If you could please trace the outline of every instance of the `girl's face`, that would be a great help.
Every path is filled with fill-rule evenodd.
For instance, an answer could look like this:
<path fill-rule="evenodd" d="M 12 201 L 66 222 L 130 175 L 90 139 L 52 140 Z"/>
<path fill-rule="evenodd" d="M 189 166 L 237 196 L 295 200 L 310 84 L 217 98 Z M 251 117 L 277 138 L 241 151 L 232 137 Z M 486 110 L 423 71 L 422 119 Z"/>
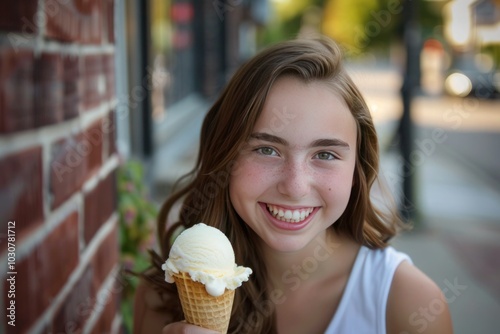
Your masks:
<path fill-rule="evenodd" d="M 268 247 L 274 250 L 287 252 L 300 250 L 321 234 L 341 216 L 347 206 L 351 191 L 356 157 L 356 123 L 350 111 L 343 100 L 327 85 L 318 81 L 306 83 L 292 77 L 282 77 L 275 82 L 265 103 L 263 111 L 256 123 L 250 139 L 242 149 L 237 159 L 230 181 L 230 198 L 235 209 L 240 216 Z"/>

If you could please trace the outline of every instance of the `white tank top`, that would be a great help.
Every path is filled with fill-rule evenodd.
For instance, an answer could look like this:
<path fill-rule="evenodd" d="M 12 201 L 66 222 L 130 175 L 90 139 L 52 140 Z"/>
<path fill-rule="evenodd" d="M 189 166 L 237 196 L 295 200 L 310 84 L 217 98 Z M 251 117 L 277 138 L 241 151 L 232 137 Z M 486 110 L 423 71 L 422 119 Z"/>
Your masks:
<path fill-rule="evenodd" d="M 352 333 L 361 334 L 386 334 L 386 311 L 387 301 L 394 273 L 399 264 L 405 260 L 411 263 L 409 256 L 390 247 L 384 249 L 372 250 L 366 247 L 362 246 L 359 251 L 337 310 L 325 333 L 326 334 L 348 334 Z"/>

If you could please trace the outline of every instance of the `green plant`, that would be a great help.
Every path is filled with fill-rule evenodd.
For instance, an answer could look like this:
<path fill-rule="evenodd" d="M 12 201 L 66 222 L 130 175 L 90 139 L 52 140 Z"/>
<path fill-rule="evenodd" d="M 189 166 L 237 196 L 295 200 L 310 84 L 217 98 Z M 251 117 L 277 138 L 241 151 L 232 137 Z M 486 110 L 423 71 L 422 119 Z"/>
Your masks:
<path fill-rule="evenodd" d="M 121 310 L 125 326 L 129 333 L 132 333 L 133 306 L 133 298 L 139 279 L 135 276 L 127 273 L 138 273 L 149 267 L 149 258 L 147 250 L 154 247 L 155 239 L 155 222 L 158 212 L 157 208 L 151 201 L 145 181 L 144 168 L 141 162 L 134 160 L 127 160 L 117 171 L 119 225 L 120 246 L 121 256 L 121 264 L 125 274 L 124 276 L 125 282 L 122 297 Z"/>

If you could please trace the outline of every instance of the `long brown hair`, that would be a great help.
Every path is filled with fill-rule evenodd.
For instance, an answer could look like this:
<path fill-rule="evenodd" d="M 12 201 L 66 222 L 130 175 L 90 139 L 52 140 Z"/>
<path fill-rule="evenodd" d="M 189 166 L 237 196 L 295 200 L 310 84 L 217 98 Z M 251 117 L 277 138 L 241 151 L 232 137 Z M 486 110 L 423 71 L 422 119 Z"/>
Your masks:
<path fill-rule="evenodd" d="M 242 144 L 247 141 L 260 114 L 269 91 L 276 79 L 284 75 L 291 75 L 305 82 L 320 81 L 330 85 L 345 101 L 357 123 L 357 155 L 352 192 L 347 208 L 332 228 L 361 244 L 371 248 L 383 248 L 397 232 L 400 222 L 395 210 L 382 212 L 373 206 L 370 197 L 370 191 L 378 173 L 379 164 L 377 135 L 369 110 L 361 94 L 343 67 L 341 49 L 334 41 L 325 38 L 312 40 L 293 40 L 279 43 L 262 51 L 239 69 L 206 115 L 201 132 L 199 152 L 194 170 L 186 176 L 182 187 L 165 201 L 158 218 L 158 230 L 161 255 L 153 253 L 153 269 L 143 275 L 158 288 L 165 302 L 166 312 L 175 320 L 183 320 L 181 307 L 176 297 L 176 286 L 164 282 L 160 266 L 168 257 L 174 232 L 178 226 L 189 227 L 200 222 L 216 227 L 225 233 L 234 247 L 237 263 L 254 269 L 250 280 L 237 289 L 229 331 L 235 333 L 276 333 L 274 312 L 266 283 L 266 269 L 261 260 L 258 238 L 236 213 L 230 201 L 228 188 L 230 175 Z M 167 218 L 178 202 L 182 202 L 177 224 L 167 230 L 166 225 Z"/>

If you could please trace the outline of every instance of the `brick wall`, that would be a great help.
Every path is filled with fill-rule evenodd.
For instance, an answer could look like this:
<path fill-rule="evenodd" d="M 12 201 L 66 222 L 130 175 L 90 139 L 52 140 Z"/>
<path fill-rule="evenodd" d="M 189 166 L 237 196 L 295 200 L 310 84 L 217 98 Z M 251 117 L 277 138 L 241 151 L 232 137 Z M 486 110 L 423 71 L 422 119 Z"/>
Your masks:
<path fill-rule="evenodd" d="M 115 141 L 115 109 L 113 0 L 21 0 L 0 2 L 0 263 L 1 307 L 0 333 L 115 333 L 121 331 L 121 319 L 117 310 L 121 288 L 118 265 L 118 240 L 115 172 L 119 162 Z M 8 324 L 13 318 L 2 316 L 7 308 L 6 315 L 15 314 L 15 327 Z"/>

